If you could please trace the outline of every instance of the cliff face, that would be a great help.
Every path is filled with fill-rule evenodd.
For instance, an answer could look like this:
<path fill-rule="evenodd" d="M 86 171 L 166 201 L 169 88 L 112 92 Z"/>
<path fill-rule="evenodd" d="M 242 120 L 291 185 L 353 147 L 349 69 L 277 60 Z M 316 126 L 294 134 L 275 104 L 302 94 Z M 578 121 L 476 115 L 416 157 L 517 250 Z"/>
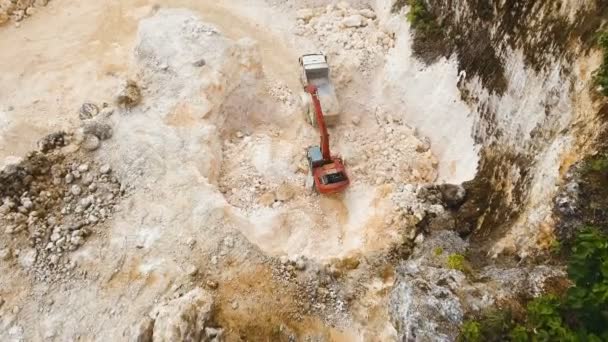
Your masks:
<path fill-rule="evenodd" d="M 602 63 L 602 54 L 596 44 L 598 32 L 606 28 L 608 17 L 608 1 L 551 0 L 539 1 L 500 0 L 419 0 L 428 11 L 418 15 L 419 23 L 408 23 L 406 17 L 412 10 L 407 4 L 416 2 L 400 0 L 377 0 L 377 8 L 388 28 L 396 33 L 396 47 L 389 55 L 383 76 L 384 96 L 398 98 L 395 110 L 404 109 L 406 119 L 430 137 L 440 161 L 440 181 L 462 182 L 467 190 L 467 200 L 455 214 L 455 224 L 441 229 L 456 229 L 461 235 L 469 237 L 466 252 L 473 263 L 479 273 L 489 275 L 484 279 L 465 279 L 455 285 L 434 279 L 455 279 L 446 268 L 429 269 L 423 254 L 433 250 L 431 241 L 444 241 L 444 237 L 437 239 L 433 232 L 399 271 L 398 284 L 393 292 L 391 312 L 404 340 L 455 340 L 463 315 L 496 305 L 499 301 L 533 297 L 545 291 L 544 283 L 550 272 L 558 272 L 560 268 L 528 265 L 532 270 L 524 270 L 525 263 L 515 266 L 511 261 L 536 255 L 553 242 L 560 219 L 553 212 L 560 187 L 573 183 L 570 168 L 598 149 L 604 137 L 608 105 L 594 81 L 594 72 Z M 442 304 L 453 302 L 457 315 L 444 310 Z M 502 285 L 483 291 L 485 285 L 497 282 Z M 475 288 L 476 294 L 466 295 L 467 286 Z M 495 263 L 488 256 L 506 256 Z M 597 189 L 581 186 L 599 197 Z M 440 249 L 448 251 L 456 243 L 449 243 Z M 526 279 L 524 274 L 544 274 Z M 512 284 L 524 284 L 520 290 Z"/>
<path fill-rule="evenodd" d="M 529 1 L 440 0 L 426 2 L 430 17 L 436 25 L 430 30 L 413 30 L 413 55 L 431 65 L 445 57 L 455 58 L 459 74 L 458 87 L 462 98 L 471 108 L 472 127 L 471 133 L 479 150 L 479 162 L 476 178 L 467 184 L 470 194 L 469 199 L 459 213 L 459 225 L 470 225 L 474 231 L 473 240 L 480 242 L 495 255 L 506 251 L 525 256 L 550 242 L 553 233 L 552 202 L 563 174 L 569 166 L 594 149 L 594 144 L 603 128 L 602 116 L 606 108 L 593 83 L 593 73 L 601 62 L 600 53 L 595 47 L 597 33 L 608 16 L 608 4 L 604 1 L 579 1 L 571 0 Z M 408 10 L 401 0 L 392 4 L 392 11 Z"/>

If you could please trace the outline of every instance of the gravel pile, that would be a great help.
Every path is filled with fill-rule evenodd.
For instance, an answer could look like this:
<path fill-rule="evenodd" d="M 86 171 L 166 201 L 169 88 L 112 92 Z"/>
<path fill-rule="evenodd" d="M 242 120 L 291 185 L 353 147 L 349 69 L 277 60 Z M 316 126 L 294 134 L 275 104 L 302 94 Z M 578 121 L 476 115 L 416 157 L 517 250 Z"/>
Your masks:
<path fill-rule="evenodd" d="M 58 148 L 75 139 L 64 133 L 54 133 L 44 138 L 39 145 L 42 152 L 32 152 L 19 163 L 5 167 L 0 173 L 0 226 L 4 227 L 2 233 L 2 245 L 1 254 L 4 261 L 13 259 L 23 268 L 32 272 L 38 280 L 48 281 L 57 280 L 77 266 L 68 257 L 70 253 L 80 248 L 86 241 L 114 212 L 117 204 L 126 189 L 114 175 L 110 166 L 92 161 L 87 154 L 63 154 Z"/>

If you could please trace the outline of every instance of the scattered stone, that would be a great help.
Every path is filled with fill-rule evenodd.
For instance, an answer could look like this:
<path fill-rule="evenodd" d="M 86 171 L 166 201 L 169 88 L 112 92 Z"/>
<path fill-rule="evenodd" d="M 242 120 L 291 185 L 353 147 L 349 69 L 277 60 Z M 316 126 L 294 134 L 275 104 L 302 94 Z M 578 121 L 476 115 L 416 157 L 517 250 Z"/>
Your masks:
<path fill-rule="evenodd" d="M 207 280 L 206 283 L 207 287 L 209 287 L 211 289 L 217 289 L 218 287 L 218 283 L 214 281 L 210 280 Z"/>
<path fill-rule="evenodd" d="M 366 18 L 371 19 L 375 19 L 376 17 L 376 16 L 375 12 L 369 9 L 363 9 L 359 11 L 359 14 Z"/>
<path fill-rule="evenodd" d="M 89 169 L 89 165 L 87 164 L 82 164 L 78 166 L 77 170 L 82 173 L 87 172 Z"/>
<path fill-rule="evenodd" d="M 94 201 L 94 197 L 92 196 L 88 196 L 86 197 L 81 199 L 78 203 L 79 206 L 86 210 Z M 77 186 L 76 184 L 75 186 Z"/>
<path fill-rule="evenodd" d="M 219 329 L 208 327 L 206 327 L 205 330 L 205 334 L 207 338 L 211 341 L 220 341 L 222 340 L 221 337 L 223 333 L 223 329 Z"/>
<path fill-rule="evenodd" d="M 38 142 L 38 146 L 41 152 L 46 153 L 58 148 L 66 146 L 66 132 L 60 131 L 49 134 L 43 138 Z"/>
<path fill-rule="evenodd" d="M 442 184 L 438 186 L 438 187 L 442 195 L 443 200 L 447 207 L 454 209 L 458 208 L 465 201 L 466 191 L 463 186 L 459 185 L 449 184 Z"/>
<path fill-rule="evenodd" d="M 4 260 L 3 261 L 9 260 L 12 256 L 12 252 L 10 248 L 2 248 L 4 249 L 0 249 L 0 260 Z"/>
<path fill-rule="evenodd" d="M 33 204 L 31 200 L 28 198 L 24 198 L 22 201 L 22 206 L 27 210 L 29 210 L 33 208 Z"/>
<path fill-rule="evenodd" d="M 112 137 L 113 133 L 112 127 L 109 124 L 96 121 L 86 122 L 83 126 L 83 132 L 86 134 L 90 134 L 95 136 L 101 140 L 106 140 Z"/>
<path fill-rule="evenodd" d="M 71 186 L 70 191 L 73 195 L 77 196 L 81 194 L 82 190 L 80 186 L 76 184 Z"/>
<path fill-rule="evenodd" d="M 238 303 L 239 302 L 233 301 L 231 305 L 232 309 L 234 310 L 238 309 L 239 306 Z"/>
<path fill-rule="evenodd" d="M 81 107 L 79 111 L 79 118 L 82 120 L 86 120 L 91 119 L 99 113 L 99 109 L 95 104 L 91 103 L 86 103 L 81 106 Z"/>
<path fill-rule="evenodd" d="M 106 174 L 110 173 L 111 169 L 110 165 L 108 164 L 104 164 L 100 167 L 99 172 L 102 174 Z"/>
<path fill-rule="evenodd" d="M 352 117 L 351 121 L 355 126 L 358 126 L 360 124 L 361 120 L 359 116 L 353 116 L 353 119 Z"/>
<path fill-rule="evenodd" d="M 311 9 L 299 9 L 296 14 L 296 18 L 299 19 L 303 20 L 306 22 L 307 22 L 314 17 L 314 11 Z"/>
<path fill-rule="evenodd" d="M 81 181 L 84 186 L 89 186 L 94 180 L 94 176 L 92 174 L 88 173 L 82 178 L 82 181 Z"/>
<path fill-rule="evenodd" d="M 13 11 L 11 15 L 12 19 L 19 24 L 18 22 L 22 20 L 25 16 L 25 10 L 21 9 L 19 10 Z"/>
<path fill-rule="evenodd" d="M 305 270 L 306 266 L 306 260 L 302 255 L 301 257 L 297 258 L 295 262 L 295 266 L 296 270 L 302 271 Z"/>
<path fill-rule="evenodd" d="M 366 24 L 366 22 L 362 16 L 358 14 L 357 14 L 349 16 L 343 19 L 341 23 L 342 26 L 348 28 L 355 28 L 363 26 L 367 25 Z"/>
<path fill-rule="evenodd" d="M 260 205 L 268 207 L 272 205 L 275 201 L 275 194 L 272 192 L 268 192 L 259 197 L 258 202 Z"/>
<path fill-rule="evenodd" d="M 193 238 L 191 237 L 187 239 L 186 244 L 188 247 L 192 249 L 196 243 L 196 240 Z"/>
<path fill-rule="evenodd" d="M 28 249 L 27 251 L 23 253 L 19 253 L 19 262 L 22 267 L 28 269 L 26 268 L 31 268 L 35 263 L 38 255 L 38 251 L 35 249 Z"/>
<path fill-rule="evenodd" d="M 429 138 L 428 137 L 424 137 L 419 139 L 421 140 L 420 142 L 416 147 L 416 152 L 421 153 L 423 153 L 429 151 L 431 147 L 431 143 Z"/>
<path fill-rule="evenodd" d="M 235 243 L 234 240 L 235 239 L 231 236 L 227 236 L 224 240 L 224 245 L 229 248 L 233 248 Z"/>
<path fill-rule="evenodd" d="M 93 215 L 89 215 L 88 219 L 90 223 L 94 224 L 98 222 L 99 220 L 97 216 Z"/>
<path fill-rule="evenodd" d="M 35 0 L 34 2 L 34 6 L 39 7 L 43 7 L 47 5 L 49 0 Z"/>
<path fill-rule="evenodd" d="M 198 67 L 202 67 L 206 65 L 206 60 L 202 58 L 198 60 L 193 63 L 193 66 Z"/>
<path fill-rule="evenodd" d="M 198 272 L 198 268 L 194 265 L 190 264 L 186 266 L 186 274 L 189 276 L 193 276 L 197 274 Z"/>
<path fill-rule="evenodd" d="M 131 108 L 137 106 L 141 101 L 141 92 L 136 82 L 132 80 L 127 80 L 123 89 L 121 90 L 116 99 L 117 104 L 126 108 Z"/>
<path fill-rule="evenodd" d="M 70 241 L 72 245 L 77 247 L 82 245 L 84 242 L 84 238 L 81 236 L 77 235 L 72 237 Z"/>
<path fill-rule="evenodd" d="M 94 135 L 90 134 L 86 134 L 82 146 L 85 150 L 89 151 L 93 151 L 98 149 L 100 145 L 100 141 L 99 138 Z"/>

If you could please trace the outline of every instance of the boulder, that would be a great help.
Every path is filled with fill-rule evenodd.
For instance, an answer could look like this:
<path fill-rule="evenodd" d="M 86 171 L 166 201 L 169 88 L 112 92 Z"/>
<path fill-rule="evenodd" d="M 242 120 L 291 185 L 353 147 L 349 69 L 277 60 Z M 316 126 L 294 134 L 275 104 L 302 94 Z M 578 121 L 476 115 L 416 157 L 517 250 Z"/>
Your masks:
<path fill-rule="evenodd" d="M 443 201 L 448 208 L 456 209 L 461 206 L 464 202 L 466 194 L 466 191 L 462 185 L 446 184 L 442 184 L 438 186 L 440 193 L 441 191 Z"/>
<path fill-rule="evenodd" d="M 125 84 L 118 94 L 116 98 L 116 103 L 120 106 L 127 108 L 131 108 L 137 106 L 141 101 L 141 92 L 139 87 L 135 81 L 131 80 L 126 80 Z"/>
<path fill-rule="evenodd" d="M 369 9 L 363 9 L 359 11 L 359 14 L 366 18 L 371 19 L 375 19 L 376 17 L 376 16 L 375 12 Z"/>
<path fill-rule="evenodd" d="M 112 137 L 113 133 L 112 127 L 108 124 L 97 121 L 90 121 L 84 123 L 83 128 L 83 132 L 86 134 L 91 134 L 95 136 L 101 140 L 106 140 Z"/>
<path fill-rule="evenodd" d="M 135 335 L 133 340 L 138 341 L 168 342 L 173 341 L 202 341 L 205 329 L 210 323 L 212 317 L 213 301 L 211 294 L 201 288 L 197 287 L 179 298 L 173 299 L 160 305 L 153 310 L 150 321 L 147 317 L 135 327 Z"/>
<path fill-rule="evenodd" d="M 358 14 L 357 14 L 346 17 L 342 20 L 341 24 L 343 27 L 350 28 L 354 28 L 364 26 L 366 25 L 366 22 L 362 16 Z"/>
<path fill-rule="evenodd" d="M 284 183 L 277 188 L 276 193 L 276 199 L 280 201 L 287 201 L 294 197 L 295 193 L 294 189 L 288 184 Z"/>
<path fill-rule="evenodd" d="M 306 21 L 308 21 L 312 18 L 314 17 L 314 11 L 311 9 L 299 9 L 296 14 L 296 18 L 299 19 Z"/>

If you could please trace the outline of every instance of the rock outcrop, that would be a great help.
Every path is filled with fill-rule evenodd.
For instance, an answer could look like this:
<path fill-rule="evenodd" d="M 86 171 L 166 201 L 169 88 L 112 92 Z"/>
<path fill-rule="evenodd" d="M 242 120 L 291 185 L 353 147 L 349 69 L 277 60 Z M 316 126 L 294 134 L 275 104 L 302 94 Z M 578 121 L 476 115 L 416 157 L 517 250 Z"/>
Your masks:
<path fill-rule="evenodd" d="M 221 337 L 219 330 L 211 327 L 214 301 L 210 293 L 200 288 L 195 288 L 182 296 L 163 303 L 154 308 L 151 313 L 134 327 L 133 332 L 132 341 L 143 342 L 160 342 L 183 341 L 195 342 L 202 341 L 219 341 Z"/>

